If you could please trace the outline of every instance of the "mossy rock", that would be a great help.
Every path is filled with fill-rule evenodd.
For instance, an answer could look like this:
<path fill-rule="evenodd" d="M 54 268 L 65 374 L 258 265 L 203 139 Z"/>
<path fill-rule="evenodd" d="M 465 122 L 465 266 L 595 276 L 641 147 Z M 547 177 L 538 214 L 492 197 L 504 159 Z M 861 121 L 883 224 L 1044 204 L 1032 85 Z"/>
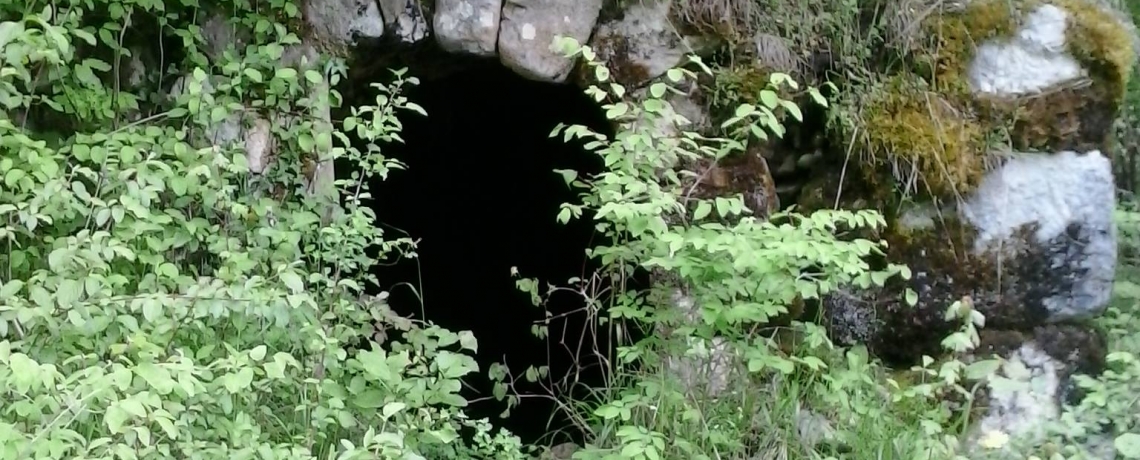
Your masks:
<path fill-rule="evenodd" d="M 959 9 L 928 15 L 917 24 L 923 35 L 908 53 L 907 65 L 857 85 L 851 90 L 859 95 L 847 98 L 841 108 L 854 122 L 833 132 L 833 143 L 849 148 L 867 179 L 874 181 L 888 173 L 889 181 L 871 185 L 890 188 L 900 195 L 944 200 L 970 193 L 993 163 L 989 155 L 995 151 L 1038 151 L 1043 152 L 1109 150 L 1109 137 L 1137 56 L 1135 28 L 1113 9 L 1095 0 L 974 0 Z M 1063 49 L 1049 51 L 1075 60 L 1083 73 L 1077 78 L 1023 94 L 988 94 L 977 87 L 971 70 L 981 47 L 1003 46 L 1028 33 L 1022 29 L 1028 16 L 1044 5 L 1059 7 L 1065 16 Z"/>
<path fill-rule="evenodd" d="M 908 265 L 912 274 L 910 280 L 894 279 L 882 289 L 840 293 L 826 300 L 823 307 L 834 337 L 849 337 L 867 343 L 885 359 L 909 363 L 924 355 L 937 356 L 941 351 L 940 340 L 959 326 L 942 318 L 946 308 L 958 300 L 969 299 L 986 318 L 987 326 L 1007 330 L 1030 330 L 1040 325 L 1095 317 L 1106 308 L 1114 274 L 1116 243 L 1112 217 L 1115 204 L 1110 164 L 1102 155 L 1069 153 L 1050 155 L 1027 153 L 1007 160 L 1001 169 L 987 174 L 976 193 L 961 202 L 938 205 L 908 202 L 901 205 L 904 209 L 890 216 L 891 225 L 871 238 L 887 241 L 886 261 Z M 908 289 L 917 294 L 917 306 L 907 306 L 901 296 Z"/>
<path fill-rule="evenodd" d="M 1125 15 L 1100 0 L 973 0 L 960 10 L 928 16 L 922 23 L 922 28 L 929 38 L 919 53 L 921 59 L 933 64 L 935 85 L 942 91 L 969 91 L 969 84 L 965 80 L 967 69 L 979 45 L 992 40 L 1001 40 L 1013 37 L 1027 14 L 1044 5 L 1053 5 L 1067 12 L 1065 51 L 1089 71 L 1097 84 L 1110 87 L 1115 98 L 1122 98 L 1137 57 L 1137 38 L 1135 28 Z"/>

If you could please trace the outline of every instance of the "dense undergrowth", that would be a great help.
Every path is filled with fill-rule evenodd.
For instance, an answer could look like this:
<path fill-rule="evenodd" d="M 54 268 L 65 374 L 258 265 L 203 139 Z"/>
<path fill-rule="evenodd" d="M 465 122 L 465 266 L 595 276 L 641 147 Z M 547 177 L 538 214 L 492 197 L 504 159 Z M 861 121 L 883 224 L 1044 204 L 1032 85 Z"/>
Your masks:
<path fill-rule="evenodd" d="M 362 297 L 369 266 L 415 245 L 385 235 L 362 200 L 370 177 L 401 173 L 379 146 L 399 137 L 398 111 L 423 111 L 399 91 L 416 81 L 397 71 L 373 104 L 352 108 L 352 117 L 334 122 L 325 118 L 344 68 L 336 58 L 307 62 L 295 58 L 297 4 L 284 0 L 255 5 L 236 0 L 219 7 L 248 38 L 219 53 L 201 41 L 202 6 L 195 1 L 72 1 L 51 3 L 0 1 L 0 264 L 0 459 L 188 458 L 201 459 L 512 459 L 542 451 L 465 414 L 460 379 L 481 371 L 503 380 L 498 394 L 507 405 L 519 400 L 502 368 L 479 369 L 469 352 L 478 348 L 478 337 L 394 317 L 382 297 Z M 774 110 L 795 116 L 802 109 L 777 95 L 797 83 L 782 72 L 766 76 L 758 103 L 733 108 L 728 139 L 656 136 L 652 119 L 671 116 L 664 99 L 674 88 L 654 83 L 646 100 L 633 105 L 595 64 L 593 95 L 624 128 L 610 140 L 578 126 L 561 127 L 555 135 L 585 138 L 610 167 L 596 178 L 563 174 L 584 200 L 565 205 L 562 220 L 591 215 L 617 243 L 593 251 L 609 268 L 596 276 L 621 280 L 636 267 L 653 269 L 678 281 L 696 310 L 678 312 L 673 291 L 607 297 L 613 304 L 594 304 L 596 319 L 619 332 L 636 322 L 663 332 L 606 352 L 615 372 L 594 398 L 562 402 L 592 441 L 573 455 L 580 459 L 966 458 L 958 439 L 969 423 L 946 395 L 969 394 L 961 377 L 984 377 L 997 362 L 932 361 L 904 381 L 859 349 L 835 348 L 810 321 L 763 328 L 805 298 L 810 300 L 842 284 L 878 285 L 909 272 L 899 265 L 876 271 L 863 259 L 882 250 L 871 241 L 841 238 L 848 230 L 885 224 L 876 212 L 829 211 L 778 215 L 768 222 L 747 217 L 742 198 L 689 199 L 683 177 L 659 172 L 685 158 L 719 159 L 784 130 Z M 1066 420 L 1049 448 L 1066 459 L 1107 421 L 1121 454 L 1137 458 L 1135 411 L 1129 400 L 1140 366 L 1134 307 L 1140 296 L 1140 263 L 1125 257 L 1112 313 L 1105 318 L 1113 333 L 1114 371 L 1088 383 L 1091 397 Z M 243 144 L 212 144 L 225 122 L 254 123 L 271 118 L 275 165 L 264 174 L 253 174 Z M 141 24 L 180 47 L 142 72 L 128 72 L 141 37 L 127 26 Z M 341 157 L 354 164 L 353 179 L 331 183 L 346 205 L 328 214 L 316 166 Z M 963 327 L 944 342 L 950 352 L 967 352 L 977 341 L 978 316 L 966 303 L 945 306 Z M 1140 249 L 1137 214 L 1121 211 L 1123 240 Z M 697 77 L 693 71 L 677 69 L 667 75 L 672 84 Z M 563 42 L 567 51 L 590 60 L 591 50 Z M 599 279 L 565 280 L 582 292 Z M 180 93 L 165 97 L 175 76 L 183 76 Z M 1001 433 L 987 437 L 984 446 L 999 448 Z M 349 136 L 367 141 L 367 149 L 353 149 Z M 519 378 L 547 378 L 539 369 Z"/>

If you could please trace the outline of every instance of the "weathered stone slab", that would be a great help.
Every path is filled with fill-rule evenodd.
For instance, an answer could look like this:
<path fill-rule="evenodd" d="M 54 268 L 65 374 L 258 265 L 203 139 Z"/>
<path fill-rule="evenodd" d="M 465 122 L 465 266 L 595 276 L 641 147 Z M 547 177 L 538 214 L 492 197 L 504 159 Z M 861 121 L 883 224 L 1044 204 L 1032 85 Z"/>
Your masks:
<path fill-rule="evenodd" d="M 500 60 L 504 65 L 526 78 L 534 80 L 560 83 L 566 81 L 574 67 L 574 60 L 567 58 L 560 52 L 552 49 L 555 37 L 562 36 L 575 39 L 581 43 L 587 42 L 599 16 L 603 0 L 506 0 L 503 6 L 498 45 Z"/>
<path fill-rule="evenodd" d="M 494 56 L 496 52 L 502 6 L 502 0 L 436 0 L 433 24 L 436 41 L 444 51 L 470 54 L 477 56 Z"/>

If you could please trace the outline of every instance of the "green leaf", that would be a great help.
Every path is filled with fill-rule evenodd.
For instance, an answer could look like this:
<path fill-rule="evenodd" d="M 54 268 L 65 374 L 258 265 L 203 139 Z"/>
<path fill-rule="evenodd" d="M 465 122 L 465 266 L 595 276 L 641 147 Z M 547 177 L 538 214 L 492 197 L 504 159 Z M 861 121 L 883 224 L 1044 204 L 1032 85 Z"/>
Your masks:
<path fill-rule="evenodd" d="M 800 109 L 796 103 L 792 101 L 781 101 L 781 104 L 786 111 L 797 121 L 803 121 L 803 115 Z"/>
<path fill-rule="evenodd" d="M 377 389 L 368 389 L 352 397 L 351 402 L 354 405 L 363 409 L 374 409 L 382 407 L 385 405 L 385 393 Z"/>
<path fill-rule="evenodd" d="M 873 272 L 870 274 L 872 282 L 877 286 L 881 287 L 885 285 L 886 281 L 891 277 L 891 273 L 883 271 L 879 271 L 877 272 Z"/>
<path fill-rule="evenodd" d="M 629 108 L 628 104 L 622 102 L 610 105 L 606 112 L 605 116 L 609 119 L 613 120 L 626 114 Z"/>
<path fill-rule="evenodd" d="M 283 271 L 280 276 L 281 281 L 291 290 L 294 295 L 304 291 L 304 284 L 301 278 L 297 273 L 290 271 Z"/>
<path fill-rule="evenodd" d="M 447 351 L 440 351 L 435 359 L 435 363 L 441 375 L 446 378 L 460 378 L 476 370 L 478 366 L 470 356 L 463 355 Z"/>
<path fill-rule="evenodd" d="M 20 292 L 25 284 L 23 280 L 12 280 L 0 285 L 0 302 L 6 301 Z"/>
<path fill-rule="evenodd" d="M 994 359 L 978 360 L 970 364 L 965 369 L 966 378 L 973 380 L 978 380 L 986 378 L 994 374 L 1001 366 L 1001 361 Z"/>
<path fill-rule="evenodd" d="M 606 67 L 602 66 L 596 66 L 595 69 L 595 78 L 599 83 L 603 83 L 609 80 L 610 76 L 610 71 Z"/>
<path fill-rule="evenodd" d="M 302 133 L 297 137 L 298 144 L 301 149 L 306 152 L 310 152 L 314 150 L 316 143 L 314 139 L 310 134 L 306 133 Z"/>
<path fill-rule="evenodd" d="M 159 300 L 154 298 L 147 298 L 142 303 L 142 311 L 144 319 L 148 322 L 153 323 L 162 316 L 163 306 Z"/>
<path fill-rule="evenodd" d="M 29 291 L 29 297 L 37 306 L 44 307 L 51 307 L 53 304 L 53 298 L 47 290 L 43 286 L 37 285 L 33 285 Z"/>
<path fill-rule="evenodd" d="M 594 411 L 594 415 L 595 415 L 604 419 L 613 419 L 618 417 L 621 412 L 620 408 L 613 405 L 605 405 L 598 408 Z"/>
<path fill-rule="evenodd" d="M 167 370 L 151 363 L 141 363 L 134 370 L 135 374 L 140 377 L 157 392 L 161 395 L 169 394 L 173 390 L 175 383 Z"/>
<path fill-rule="evenodd" d="M 382 350 L 370 350 L 358 354 L 357 357 L 367 374 L 381 381 L 385 381 L 392 378 L 393 374 L 388 364 L 386 357 L 386 353 Z"/>
<path fill-rule="evenodd" d="M 15 38 L 24 32 L 23 22 L 5 21 L 0 23 L 0 49 L 2 49 Z"/>
<path fill-rule="evenodd" d="M 239 370 L 238 372 L 229 374 L 224 378 L 224 386 L 231 394 L 236 394 L 249 388 L 252 383 L 254 376 L 253 368 L 249 367 L 246 367 Z"/>
<path fill-rule="evenodd" d="M 276 69 L 275 74 L 275 78 L 284 79 L 295 79 L 297 75 L 296 69 L 286 67 Z"/>
<path fill-rule="evenodd" d="M 65 309 L 69 309 L 77 303 L 81 297 L 83 292 L 83 285 L 79 280 L 65 279 L 60 281 L 56 289 L 56 301 L 58 306 Z"/>
<path fill-rule="evenodd" d="M 918 301 L 918 293 L 908 287 L 905 292 L 905 300 L 908 306 L 915 306 Z"/>
<path fill-rule="evenodd" d="M 82 29 L 75 28 L 70 31 L 77 37 L 84 41 L 89 45 L 94 46 L 97 44 L 97 40 L 94 35 Z M 4 46 L 3 45 L 3 41 L 4 40 L 0 39 L 0 47 Z"/>
<path fill-rule="evenodd" d="M 406 102 L 404 108 L 418 113 L 424 116 L 428 116 L 427 112 L 420 105 L 410 102 Z"/>
<path fill-rule="evenodd" d="M 819 90 L 815 88 L 810 88 L 808 91 L 810 96 L 816 104 L 827 107 L 828 103 L 825 97 L 821 94 Z"/>
<path fill-rule="evenodd" d="M 382 411 L 381 409 L 381 414 L 384 419 L 388 419 L 408 406 L 404 403 L 395 401 L 384 405 Z"/>
<path fill-rule="evenodd" d="M 698 204 L 693 216 L 693 220 L 696 221 L 703 219 L 711 213 L 712 209 L 712 205 L 707 201 L 702 201 Z"/>
<path fill-rule="evenodd" d="M 69 40 L 60 31 L 61 27 L 47 27 L 46 30 L 48 36 L 54 41 L 57 48 L 62 54 L 69 54 L 71 48 Z M 45 18 L 45 22 L 50 21 L 50 12 L 48 18 Z"/>
<path fill-rule="evenodd" d="M 5 175 L 4 179 L 4 183 L 7 187 L 14 188 L 19 180 L 23 179 L 26 175 L 25 171 L 18 169 L 13 169 L 8 171 Z"/>
<path fill-rule="evenodd" d="M 266 345 L 259 345 L 250 351 L 250 358 L 256 361 L 261 361 L 266 356 L 267 350 Z"/>
<path fill-rule="evenodd" d="M 1140 434 L 1132 433 L 1126 433 L 1117 437 L 1114 441 L 1114 446 L 1121 455 L 1126 458 L 1135 459 L 1140 458 Z"/>
<path fill-rule="evenodd" d="M 577 178 L 579 174 L 577 170 L 569 169 L 558 169 L 554 171 L 559 174 L 560 174 L 565 184 L 569 185 L 573 183 Z"/>
<path fill-rule="evenodd" d="M 780 99 L 777 94 L 773 91 L 769 90 L 762 90 L 759 95 L 760 102 L 766 107 L 770 109 L 774 109 L 779 103 Z"/>
<path fill-rule="evenodd" d="M 119 406 L 122 410 L 131 415 L 138 418 L 145 418 L 147 413 L 143 405 L 136 399 L 130 398 L 131 399 L 126 399 L 119 402 Z"/>
<path fill-rule="evenodd" d="M 99 88 L 102 86 L 100 80 L 92 71 L 88 66 L 80 64 L 74 67 L 74 75 L 80 83 L 89 88 Z"/>
<path fill-rule="evenodd" d="M 285 378 L 284 372 L 286 365 L 284 362 L 277 360 L 271 361 L 263 364 L 263 368 L 268 378 L 275 379 L 281 379 Z"/>
<path fill-rule="evenodd" d="M 123 426 L 130 416 L 118 405 L 113 405 L 108 408 L 104 414 L 104 422 L 111 433 L 116 434 L 123 432 Z"/>
<path fill-rule="evenodd" d="M 119 366 L 110 375 L 112 383 L 121 391 L 126 391 L 131 385 L 133 376 L 130 370 L 125 367 Z"/>
<path fill-rule="evenodd" d="M 472 332 L 468 331 L 461 331 L 459 334 L 459 341 L 461 348 L 477 353 L 478 351 L 478 344 L 476 339 Z"/>
<path fill-rule="evenodd" d="M 263 76 L 261 72 L 255 69 L 251 68 L 244 68 L 243 73 L 246 77 L 255 82 L 259 83 L 263 82 Z"/>

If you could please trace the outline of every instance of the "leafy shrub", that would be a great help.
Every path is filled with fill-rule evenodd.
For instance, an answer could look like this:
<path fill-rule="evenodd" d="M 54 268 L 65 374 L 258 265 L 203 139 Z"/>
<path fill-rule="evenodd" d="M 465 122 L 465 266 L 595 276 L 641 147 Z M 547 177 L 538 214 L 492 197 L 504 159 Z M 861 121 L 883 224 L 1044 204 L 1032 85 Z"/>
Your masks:
<path fill-rule="evenodd" d="M 2 101 L 7 114 L 0 126 L 0 306 L 0 459 L 52 458 L 510 458 L 520 456 L 518 440 L 464 416 L 459 380 L 478 368 L 469 353 L 478 347 L 474 337 L 391 316 L 381 298 L 361 299 L 370 266 L 388 254 L 409 249 L 410 241 L 387 239 L 359 199 L 367 197 L 367 179 L 399 166 L 376 147 L 398 132 L 397 111 L 420 109 L 400 95 L 401 86 L 416 82 L 399 74 L 371 106 L 356 107 L 338 131 L 318 129 L 344 65 L 282 65 L 284 53 L 300 41 L 285 25 L 299 16 L 296 4 L 278 1 L 271 12 L 256 12 L 235 4 L 231 27 L 251 26 L 253 39 L 210 63 L 196 46 L 192 10 L 158 2 L 124 3 L 109 1 L 86 6 L 78 1 L 27 13 L 20 2 L 0 5 L 9 21 L 0 23 Z M 99 60 L 99 51 L 127 54 L 122 32 L 132 18 L 156 18 L 186 39 L 188 71 L 174 105 L 147 107 L 144 89 L 135 94 L 118 91 L 117 63 Z M 289 123 L 275 123 L 279 167 L 261 176 L 251 174 L 243 149 L 202 142 L 226 124 L 260 111 L 293 115 Z M 311 179 L 298 165 L 347 157 L 358 171 L 335 186 L 346 202 L 340 214 L 329 218 L 323 202 L 306 193 Z M 387 334 L 383 349 L 368 341 L 376 324 Z M 364 152 L 350 146 L 350 134 L 369 143 Z M 55 125 L 75 130 L 63 136 L 41 128 Z M 458 442 L 461 430 L 473 432 L 469 446 Z"/>

